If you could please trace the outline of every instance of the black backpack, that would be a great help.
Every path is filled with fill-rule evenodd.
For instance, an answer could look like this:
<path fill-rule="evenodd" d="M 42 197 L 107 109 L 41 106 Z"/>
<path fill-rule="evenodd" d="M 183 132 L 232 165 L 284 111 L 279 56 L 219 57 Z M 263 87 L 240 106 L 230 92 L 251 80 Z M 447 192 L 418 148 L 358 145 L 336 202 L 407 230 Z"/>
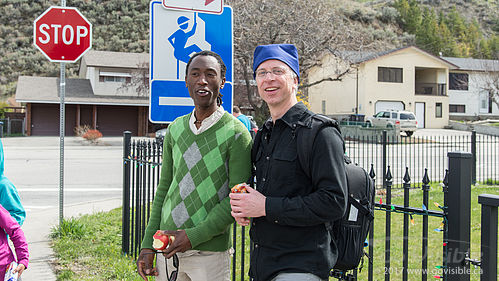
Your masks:
<path fill-rule="evenodd" d="M 357 268 L 364 254 L 364 246 L 374 215 L 374 203 L 375 189 L 373 180 L 363 168 L 352 163 L 349 157 L 345 155 L 345 168 L 347 181 L 348 197 L 347 209 L 342 219 L 331 223 L 329 228 L 338 250 L 338 257 L 335 265 L 333 269 L 344 273 L 349 270 Z M 312 117 L 312 124 L 311 128 L 301 127 L 297 127 L 297 136 L 298 158 L 304 172 L 310 177 L 310 156 L 312 152 L 312 147 L 316 136 L 319 131 L 326 127 L 334 127 L 340 132 L 338 123 L 334 120 L 315 113 Z M 345 146 L 343 143 L 343 148 L 345 151 Z"/>

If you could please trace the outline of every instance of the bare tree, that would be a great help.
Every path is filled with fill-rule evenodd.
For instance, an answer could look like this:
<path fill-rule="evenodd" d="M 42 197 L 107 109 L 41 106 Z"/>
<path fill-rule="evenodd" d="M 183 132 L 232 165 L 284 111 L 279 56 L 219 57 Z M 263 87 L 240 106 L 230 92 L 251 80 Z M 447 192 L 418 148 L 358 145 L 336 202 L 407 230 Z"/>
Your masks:
<path fill-rule="evenodd" d="M 306 74 L 311 68 L 320 64 L 320 58 L 327 53 L 333 53 L 337 50 L 361 50 L 367 47 L 371 47 L 373 41 L 369 35 L 363 33 L 359 25 L 354 24 L 335 9 L 336 5 L 341 5 L 339 0 L 316 0 L 312 1 L 294 0 L 247 0 L 243 1 L 237 0 L 226 0 L 226 4 L 233 6 L 234 16 L 235 72 L 235 81 L 243 80 L 245 85 L 249 102 L 256 112 L 257 119 L 261 120 L 262 116 L 268 116 L 268 110 L 265 104 L 258 101 L 254 92 L 256 88 L 249 83 L 253 78 L 252 64 L 254 48 L 262 44 L 291 43 L 297 46 L 300 57 L 300 68 L 301 76 L 300 91 L 307 97 L 307 87 L 326 81 L 341 80 L 342 76 L 348 73 L 351 69 L 346 69 L 322 80 L 309 83 Z"/>
<path fill-rule="evenodd" d="M 130 81 L 124 82 L 119 88 L 119 90 L 124 90 L 126 91 L 130 89 L 134 89 L 137 94 L 137 96 L 142 97 L 149 96 L 149 62 L 139 62 L 136 68 L 132 70 L 131 75 Z"/>
<path fill-rule="evenodd" d="M 490 60 L 485 68 L 487 71 L 478 79 L 481 81 L 477 81 L 481 90 L 487 92 L 490 99 L 499 109 L 499 61 L 494 61 Z"/>

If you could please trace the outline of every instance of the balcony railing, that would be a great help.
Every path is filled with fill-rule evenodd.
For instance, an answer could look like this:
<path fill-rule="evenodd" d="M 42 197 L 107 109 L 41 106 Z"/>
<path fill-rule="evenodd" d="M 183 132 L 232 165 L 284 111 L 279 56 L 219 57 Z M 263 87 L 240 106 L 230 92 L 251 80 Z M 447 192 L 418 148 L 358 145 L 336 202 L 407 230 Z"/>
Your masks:
<path fill-rule="evenodd" d="M 447 95 L 446 90 L 446 84 L 444 83 L 416 83 L 415 92 L 416 95 L 426 95 L 441 96 L 445 96 Z"/>

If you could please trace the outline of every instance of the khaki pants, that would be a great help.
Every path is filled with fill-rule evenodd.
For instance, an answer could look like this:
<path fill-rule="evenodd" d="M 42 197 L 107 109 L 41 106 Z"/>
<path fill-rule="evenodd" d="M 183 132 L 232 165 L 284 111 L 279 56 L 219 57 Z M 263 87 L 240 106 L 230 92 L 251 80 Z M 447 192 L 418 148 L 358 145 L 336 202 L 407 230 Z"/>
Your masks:
<path fill-rule="evenodd" d="M 191 250 L 189 250 L 184 253 L 177 253 L 179 260 L 179 269 L 177 281 L 230 281 L 230 260 L 229 251 L 219 252 L 214 252 Z M 157 262 L 156 266 L 159 274 L 156 278 L 157 281 L 167 281 L 169 276 L 175 269 L 172 258 L 168 259 L 168 277 L 166 276 L 165 259 L 163 255 L 157 255 Z"/>

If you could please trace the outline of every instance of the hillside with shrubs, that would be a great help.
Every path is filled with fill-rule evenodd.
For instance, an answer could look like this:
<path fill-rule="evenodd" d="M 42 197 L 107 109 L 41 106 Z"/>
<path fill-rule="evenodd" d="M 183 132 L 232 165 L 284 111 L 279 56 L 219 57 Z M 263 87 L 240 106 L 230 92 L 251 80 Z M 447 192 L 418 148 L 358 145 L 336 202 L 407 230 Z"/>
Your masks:
<path fill-rule="evenodd" d="M 499 52 L 499 9 L 497 0 L 411 0 L 379 1 L 324 0 L 320 2 L 330 2 L 327 9 L 333 9 L 332 13 L 345 22 L 344 27 L 354 26 L 362 29 L 363 34 L 373 42 L 379 42 L 372 45 L 374 49 L 399 47 L 413 44 L 436 55 L 440 53 L 445 56 L 466 57 L 497 59 Z M 49 7 L 61 5 L 59 0 L 1 0 L 0 5 L 0 94 L 2 101 L 15 93 L 16 82 L 19 75 L 59 76 L 59 64 L 50 62 L 33 46 L 33 21 Z M 148 52 L 149 44 L 149 0 L 124 1 L 120 0 L 67 0 L 67 6 L 76 7 L 93 25 L 93 49 L 98 50 L 131 52 Z M 279 3 L 278 9 L 300 9 L 299 5 L 310 5 L 315 1 L 290 0 L 246 0 L 244 4 L 262 6 Z M 242 13 L 236 1 L 224 0 L 234 6 L 234 23 L 244 22 L 246 16 L 253 16 L 264 8 Z M 76 77 L 79 63 L 66 65 L 66 77 Z M 288 15 L 283 11 L 275 11 L 271 16 Z M 281 22 L 285 23 L 296 18 L 283 18 Z M 315 20 L 303 17 L 301 22 Z M 300 11 L 296 12 L 294 17 L 300 17 Z M 235 26 L 235 32 L 243 32 Z M 235 37 L 248 35 L 235 34 Z M 238 48 L 237 43 L 235 47 L 237 53 Z"/>

